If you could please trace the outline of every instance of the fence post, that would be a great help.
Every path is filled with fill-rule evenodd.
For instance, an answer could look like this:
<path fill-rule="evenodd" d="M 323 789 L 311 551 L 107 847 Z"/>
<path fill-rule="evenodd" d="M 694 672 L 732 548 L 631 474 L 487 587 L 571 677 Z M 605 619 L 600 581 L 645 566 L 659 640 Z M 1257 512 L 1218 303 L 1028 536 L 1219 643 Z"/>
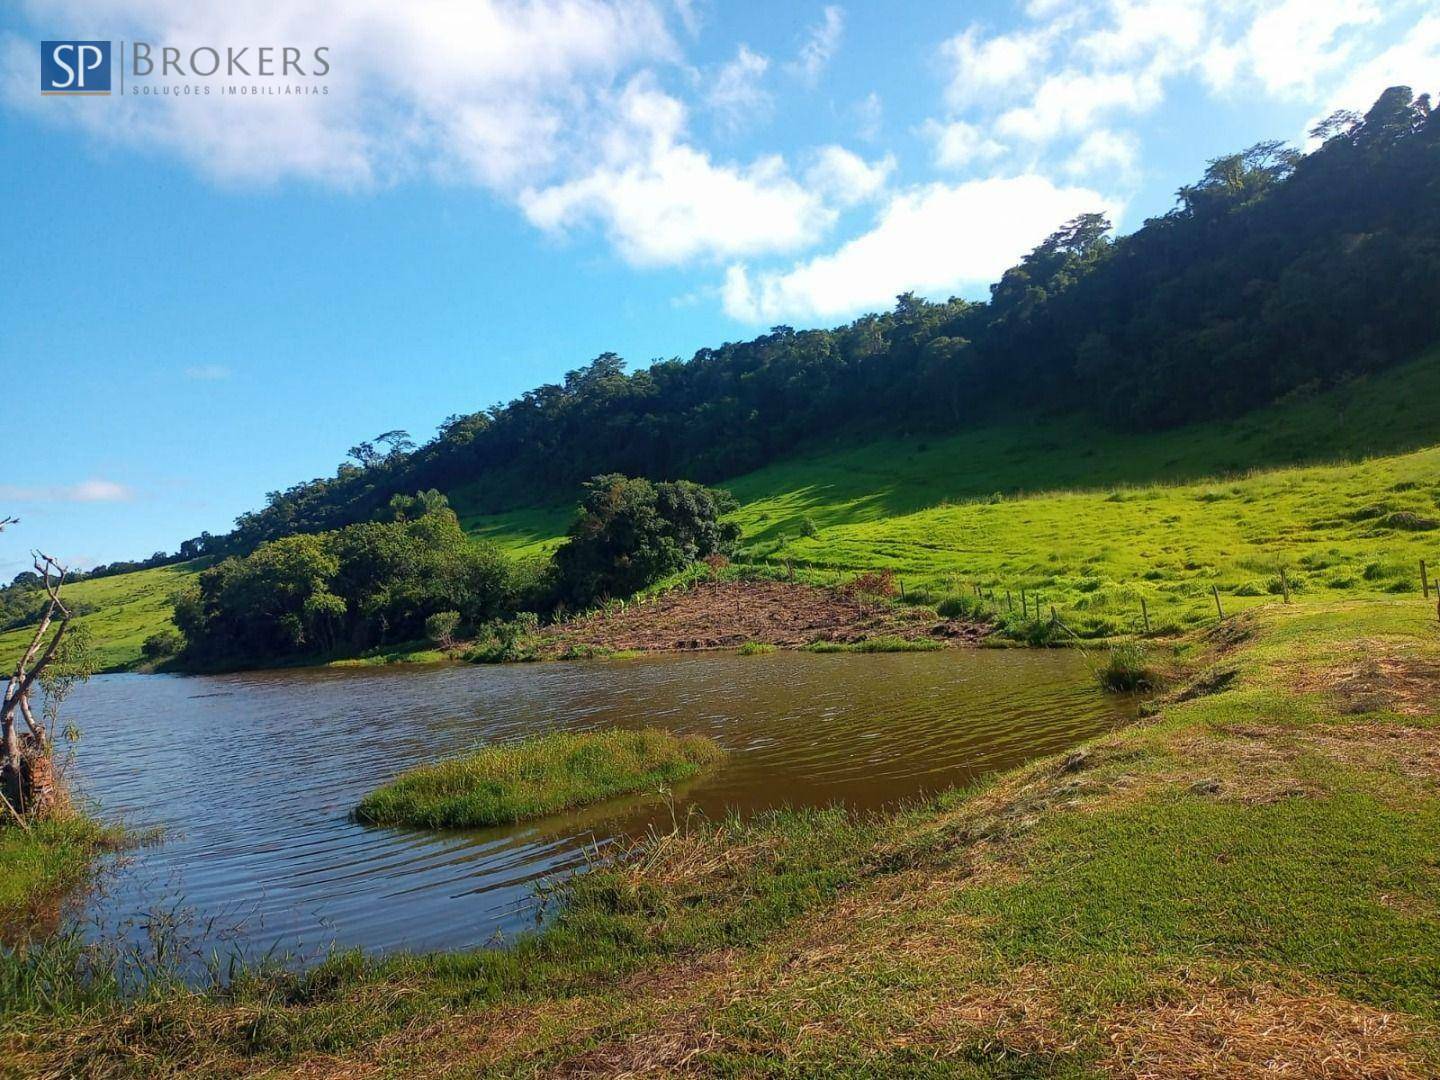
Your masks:
<path fill-rule="evenodd" d="M 1028 605 L 1027 596 L 1023 587 L 1020 591 L 1020 596 L 1022 603 L 1022 617 L 1028 618 Z"/>
<path fill-rule="evenodd" d="M 1006 589 L 1007 611 L 1013 613 L 1013 601 L 1011 593 L 1009 589 Z"/>
<path fill-rule="evenodd" d="M 1290 595 L 1290 591 L 1287 574 L 1284 566 L 1280 566 L 1280 577 L 1284 602 L 1287 605 L 1291 602 Z"/>
<path fill-rule="evenodd" d="M 1148 614 L 1148 609 L 1146 601 L 1143 595 L 1139 598 L 1142 610 L 1142 618 L 1146 634 L 1151 633 L 1151 626 Z"/>
<path fill-rule="evenodd" d="M 1420 558 L 1419 562 L 1422 581 L 1422 592 L 1424 597 L 1428 599 L 1428 579 L 1426 562 L 1424 558 Z M 1437 589 L 1437 593 L 1440 593 L 1440 589 Z"/>
<path fill-rule="evenodd" d="M 903 579 L 897 578 L 897 582 L 899 589 L 902 602 L 906 597 L 905 588 L 903 583 Z"/>
<path fill-rule="evenodd" d="M 1212 592 L 1217 610 L 1218 617 L 1223 620 L 1224 616 L 1220 595 L 1218 591 L 1218 586 L 1212 583 Z"/>

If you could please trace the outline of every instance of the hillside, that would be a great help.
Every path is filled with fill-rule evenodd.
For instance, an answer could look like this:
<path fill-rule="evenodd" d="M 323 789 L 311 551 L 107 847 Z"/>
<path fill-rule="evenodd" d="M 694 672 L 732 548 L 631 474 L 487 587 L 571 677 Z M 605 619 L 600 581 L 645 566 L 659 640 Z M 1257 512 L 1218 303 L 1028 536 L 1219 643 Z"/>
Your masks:
<path fill-rule="evenodd" d="M 82 616 L 81 620 L 91 631 L 97 667 L 101 670 L 119 670 L 132 667 L 139 662 L 141 645 L 147 636 L 170 625 L 171 597 L 207 561 L 198 560 L 124 574 L 79 581 L 65 587 L 64 598 L 80 611 L 93 606 L 96 610 Z M 10 665 L 30 641 L 31 631 L 21 628 L 0 635 L 0 658 Z"/>
<path fill-rule="evenodd" d="M 1440 563 L 1440 533 L 1415 526 L 1439 517 L 1439 421 L 1420 404 L 1440 396 L 1440 348 L 1414 362 L 1310 398 L 1260 410 L 1236 420 L 1126 436 L 1081 418 L 1038 416 L 940 438 L 891 439 L 842 448 L 812 448 L 776 465 L 724 482 L 742 503 L 736 515 L 750 559 L 791 560 L 823 581 L 869 568 L 893 568 L 912 589 L 1024 589 L 1058 608 L 1085 633 L 1135 629 L 1143 593 L 1156 626 L 1183 626 L 1211 616 L 1215 585 L 1227 612 L 1259 603 L 1277 589 L 1282 562 L 1298 600 L 1419 591 L 1418 559 Z M 105 668 L 134 665 L 143 638 L 168 623 L 168 598 L 196 563 L 76 583 L 71 597 L 102 609 L 85 619 L 92 624 Z M 520 559 L 542 555 L 559 543 L 574 503 L 480 515 L 463 487 L 450 494 L 465 527 Z M 17 651 L 22 633 L 0 635 L 0 651 Z M 802 536 L 807 518 L 816 527 L 814 537 Z"/>

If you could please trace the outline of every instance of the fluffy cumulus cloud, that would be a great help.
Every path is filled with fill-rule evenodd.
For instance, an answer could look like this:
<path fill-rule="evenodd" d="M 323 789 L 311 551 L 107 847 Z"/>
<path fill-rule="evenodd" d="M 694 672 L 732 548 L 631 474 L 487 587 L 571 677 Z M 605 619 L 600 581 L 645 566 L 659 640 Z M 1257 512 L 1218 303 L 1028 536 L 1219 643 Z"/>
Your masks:
<path fill-rule="evenodd" d="M 216 4 L 171 0 L 30 0 L 33 25 L 101 27 L 110 37 L 187 46 L 276 43 L 329 48 L 328 94 L 309 97 L 192 97 L 140 98 L 116 95 L 103 108 L 65 110 L 65 120 L 85 127 L 97 138 L 164 148 L 220 180 L 242 183 L 297 178 L 360 188 L 426 172 L 506 189 L 557 163 L 568 137 L 588 127 L 591 90 L 634 65 L 672 60 L 678 53 L 663 10 L 650 0 L 475 0 L 461 4 L 452 0 L 351 0 L 342 6 L 320 0 L 230 0 Z M 11 35 L 0 58 L 5 95 L 14 106 L 36 110 L 34 40 Z"/>
<path fill-rule="evenodd" d="M 820 150 L 804 176 L 808 186 L 838 206 L 847 207 L 866 201 L 880 194 L 896 167 L 896 160 L 892 154 L 874 162 L 868 162 L 857 154 L 837 145 L 829 145 Z"/>
<path fill-rule="evenodd" d="M 737 319 L 759 324 L 791 317 L 834 318 L 892 304 L 895 294 L 908 290 L 943 296 L 992 281 L 1063 221 L 1085 211 L 1119 212 L 1115 202 L 1087 188 L 1059 186 L 1041 175 L 1025 174 L 1013 177 L 978 180 L 952 185 L 936 183 L 900 193 L 888 203 L 871 229 L 830 253 L 804 261 L 787 270 L 754 273 L 742 263 L 729 267 L 722 293 L 726 311 Z"/>
<path fill-rule="evenodd" d="M 786 92 L 806 98 L 835 62 L 846 33 L 846 13 L 834 4 L 815 11 L 796 38 L 769 47 L 795 50 L 776 62 L 739 40 L 713 43 L 709 64 L 693 65 L 685 53 L 717 29 L 703 0 L 293 0 L 226 0 L 21 0 L 32 32 L 0 34 L 0 101 L 50 122 L 79 126 L 96 140 L 167 152 L 222 183 L 249 186 L 296 180 L 348 190 L 429 179 L 487 188 L 551 238 L 597 235 L 638 268 L 712 266 L 715 278 L 689 295 L 710 295 L 724 265 L 724 309 L 746 322 L 830 318 L 889 303 L 900 290 L 939 294 L 984 286 L 1065 218 L 1086 210 L 1120 211 L 1146 169 L 1139 125 L 1184 81 L 1192 91 L 1237 102 L 1252 94 L 1303 105 L 1318 117 L 1337 107 L 1363 108 L 1387 84 L 1406 81 L 1423 90 L 1440 69 L 1440 16 L 1417 0 L 1028 0 L 1009 27 L 956 22 L 953 33 L 926 55 L 890 58 L 933 76 L 933 107 L 889 126 L 922 137 L 931 153 L 908 177 L 881 144 L 860 155 L 843 146 L 800 143 L 726 156 L 696 132 L 753 135 Z M 93 27 L 98 34 L 188 46 L 275 43 L 329 50 L 328 94 L 308 97 L 114 97 L 93 108 L 61 108 L 35 93 L 35 36 L 51 26 Z M 879 143 L 886 104 L 863 86 L 830 107 L 865 142 Z M 224 377 L 202 365 L 184 373 L 193 380 Z"/>
<path fill-rule="evenodd" d="M 1106 129 L 1095 129 L 1088 134 L 1064 164 L 1065 172 L 1070 176 L 1104 178 L 1123 185 L 1129 185 L 1139 167 L 1140 151 L 1139 140 L 1133 133 L 1117 132 Z"/>
<path fill-rule="evenodd" d="M 533 224 L 551 233 L 565 233 L 590 223 L 599 224 L 625 259 L 643 266 L 677 265 L 697 258 L 733 258 L 761 253 L 799 250 L 821 239 L 837 215 L 818 191 L 799 182 L 779 155 L 763 157 L 745 166 L 720 163 L 682 139 L 686 121 L 684 104 L 639 76 L 624 89 L 617 105 L 619 120 L 606 139 L 604 160 L 587 174 L 562 183 L 526 190 L 521 197 L 522 209 Z"/>
<path fill-rule="evenodd" d="M 1163 105 L 1173 84 L 1183 79 L 1214 95 L 1233 99 L 1260 92 L 1271 100 L 1311 101 L 1324 96 L 1345 71 L 1362 71 L 1369 98 L 1395 79 L 1398 67 L 1418 68 L 1429 53 L 1423 29 L 1427 16 L 1411 35 L 1420 38 L 1387 57 L 1375 55 L 1375 31 L 1385 19 L 1413 20 L 1423 7 L 1417 0 L 1382 5 L 1376 0 L 1105 0 L 1095 4 L 1046 0 L 1028 6 L 1033 25 L 995 34 L 973 25 L 944 43 L 938 53 L 946 79 L 945 100 L 951 114 L 937 132 L 953 129 L 941 158 L 964 163 L 976 158 L 967 149 L 995 142 L 1043 150 L 1068 139 L 1078 145 L 1070 160 L 1078 170 L 1103 151 L 1116 160 L 1122 149 L 1113 136 L 1097 134 L 1121 120 L 1143 116 Z"/>
<path fill-rule="evenodd" d="M 960 120 L 941 123 L 931 119 L 923 126 L 922 131 L 934 144 L 934 158 L 936 166 L 949 170 L 965 169 L 975 164 L 988 162 L 1005 154 L 1006 147 L 991 137 L 979 126 Z"/>

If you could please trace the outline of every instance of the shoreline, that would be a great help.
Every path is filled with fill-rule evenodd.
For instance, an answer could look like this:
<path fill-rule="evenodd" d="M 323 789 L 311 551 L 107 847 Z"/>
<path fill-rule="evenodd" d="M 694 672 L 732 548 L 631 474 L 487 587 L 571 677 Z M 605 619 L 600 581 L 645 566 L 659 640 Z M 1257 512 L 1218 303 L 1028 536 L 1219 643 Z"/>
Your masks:
<path fill-rule="evenodd" d="M 1045 1075 L 1240 1075 L 1276 1065 L 1306 1076 L 1323 1061 L 1348 1063 L 1338 1076 L 1425 1077 L 1440 1064 L 1440 1005 L 1425 989 L 1440 979 L 1440 912 L 1429 898 L 1440 847 L 1440 708 L 1428 678 L 1440 663 L 1431 609 L 1401 600 L 1265 607 L 1179 642 L 1182 679 L 1148 717 L 1081 747 L 881 817 L 817 810 L 695 825 L 639 841 L 626 860 L 571 880 L 552 926 L 497 951 L 370 960 L 342 954 L 303 974 L 258 974 L 229 990 L 93 1005 L 77 1016 L 22 1023 L 14 1063 L 39 1073 L 93 1073 L 137 1066 L 214 1075 L 264 1071 L 313 1075 L 431 1072 L 495 1075 L 529 1071 L 746 1073 L 780 1060 L 802 1071 L 912 1071 L 962 1064 Z"/>

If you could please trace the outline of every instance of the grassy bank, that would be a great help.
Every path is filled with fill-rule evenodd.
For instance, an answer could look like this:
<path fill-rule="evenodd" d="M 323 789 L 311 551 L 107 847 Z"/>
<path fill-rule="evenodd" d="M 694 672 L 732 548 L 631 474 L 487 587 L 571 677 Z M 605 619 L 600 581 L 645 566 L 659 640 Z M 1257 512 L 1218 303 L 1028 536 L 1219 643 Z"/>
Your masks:
<path fill-rule="evenodd" d="M 96 853 L 117 843 L 118 835 L 77 811 L 51 820 L 34 823 L 27 829 L 10 822 L 0 823 L 0 925 L 26 922 L 34 916 L 44 901 L 84 878 Z"/>
<path fill-rule="evenodd" d="M 484 748 L 464 756 L 411 770 L 365 797 L 354 812 L 361 821 L 435 828 L 486 826 L 514 822 L 686 780 L 719 761 L 724 754 L 711 740 L 695 735 L 680 737 L 661 730 L 552 733 L 509 745 Z"/>
<path fill-rule="evenodd" d="M 1146 723 L 884 819 L 819 810 L 702 826 L 640 846 L 624 864 L 579 878 L 553 925 L 503 951 L 365 962 L 347 955 L 306 974 L 253 977 L 220 994 L 164 994 L 137 1005 L 93 1005 L 65 1016 L 9 1016 L 13 1069 L 35 1073 L 173 1072 L 511 1076 L 553 1071 L 722 1075 L 1197 1076 L 1302 1075 L 1425 1077 L 1440 1067 L 1440 910 L 1435 901 L 1440 852 L 1440 709 L 1433 689 L 1440 670 L 1440 638 L 1430 606 L 1392 599 L 1267 606 L 1185 640 L 1175 661 L 1186 674 Z"/>

